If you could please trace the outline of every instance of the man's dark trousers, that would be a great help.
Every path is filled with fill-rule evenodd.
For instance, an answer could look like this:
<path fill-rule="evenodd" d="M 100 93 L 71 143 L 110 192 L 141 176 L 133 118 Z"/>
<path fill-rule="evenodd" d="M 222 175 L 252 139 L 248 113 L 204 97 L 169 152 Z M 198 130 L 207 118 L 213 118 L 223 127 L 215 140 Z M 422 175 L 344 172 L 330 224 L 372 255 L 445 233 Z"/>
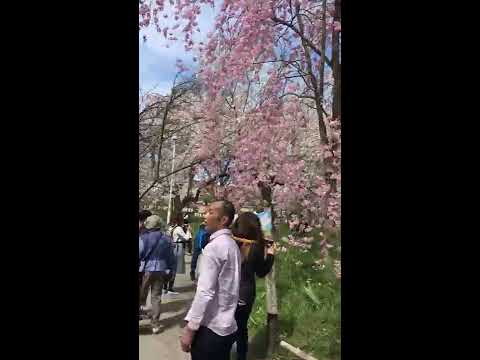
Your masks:
<path fill-rule="evenodd" d="M 230 354 L 231 348 L 235 340 L 235 333 L 227 336 L 219 336 L 211 330 L 209 328 L 201 326 L 195 334 L 191 350 L 191 356 L 192 360 L 230 360 Z"/>

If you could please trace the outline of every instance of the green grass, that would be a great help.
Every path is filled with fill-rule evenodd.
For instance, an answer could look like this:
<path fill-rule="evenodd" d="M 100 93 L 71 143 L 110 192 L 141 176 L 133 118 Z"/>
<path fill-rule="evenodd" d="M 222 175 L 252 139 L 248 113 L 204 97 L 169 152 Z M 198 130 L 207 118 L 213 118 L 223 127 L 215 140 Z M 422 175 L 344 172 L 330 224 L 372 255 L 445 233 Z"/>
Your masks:
<path fill-rule="evenodd" d="M 336 279 L 333 267 L 333 260 L 340 259 L 340 240 L 337 234 L 327 234 L 328 242 L 333 245 L 325 262 L 325 268 L 321 270 L 314 270 L 312 266 L 316 260 L 320 258 L 318 231 L 313 231 L 315 239 L 311 250 L 304 252 L 290 246 L 286 252 L 279 252 L 276 257 L 276 276 L 279 311 L 280 339 L 311 354 L 319 359 L 335 360 L 340 359 L 340 280 Z M 256 357 L 263 353 L 262 345 L 264 341 L 266 320 L 265 289 L 264 279 L 258 279 L 257 284 L 257 297 L 249 322 L 249 332 L 253 340 L 252 351 L 257 353 Z M 294 355 L 283 349 L 279 349 L 278 354 L 275 354 L 274 359 L 297 359 Z M 288 229 L 285 224 L 279 228 L 280 237 L 288 235 Z M 280 242 L 283 246 L 287 244 Z"/>

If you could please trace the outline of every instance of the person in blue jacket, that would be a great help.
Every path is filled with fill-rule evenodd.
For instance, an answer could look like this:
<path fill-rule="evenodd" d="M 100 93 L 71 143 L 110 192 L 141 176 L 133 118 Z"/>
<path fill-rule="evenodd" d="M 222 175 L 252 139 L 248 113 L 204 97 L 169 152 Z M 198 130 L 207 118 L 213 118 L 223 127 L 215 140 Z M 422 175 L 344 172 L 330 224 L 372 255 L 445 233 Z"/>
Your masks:
<path fill-rule="evenodd" d="M 152 315 L 151 321 L 153 334 L 160 333 L 160 320 L 161 308 L 160 310 L 163 284 L 169 280 L 169 276 L 176 267 L 176 261 L 173 250 L 172 241 L 170 237 L 162 231 L 162 222 L 160 217 L 156 215 L 152 215 L 146 219 L 145 224 L 146 231 L 140 235 L 139 248 L 139 255 L 140 265 L 139 272 L 143 273 L 143 277 L 140 292 L 140 306 L 145 306 L 149 290 L 151 293 Z"/>
<path fill-rule="evenodd" d="M 141 210 L 139 213 L 139 245 L 142 246 L 141 244 L 141 240 L 140 236 L 144 233 L 146 232 L 145 223 L 146 219 L 153 214 L 148 210 Z M 143 279 L 144 274 L 140 267 L 140 258 L 138 262 L 139 270 L 139 288 L 141 292 L 141 290 Z M 142 314 L 140 314 L 140 319 L 142 319 Z"/>
<path fill-rule="evenodd" d="M 190 276 L 192 281 L 196 281 L 195 276 L 198 258 L 201 253 L 203 248 L 207 245 L 209 239 L 209 235 L 205 228 L 205 224 L 201 224 L 194 239 L 194 246 L 192 258 L 191 263 L 191 269 Z"/>

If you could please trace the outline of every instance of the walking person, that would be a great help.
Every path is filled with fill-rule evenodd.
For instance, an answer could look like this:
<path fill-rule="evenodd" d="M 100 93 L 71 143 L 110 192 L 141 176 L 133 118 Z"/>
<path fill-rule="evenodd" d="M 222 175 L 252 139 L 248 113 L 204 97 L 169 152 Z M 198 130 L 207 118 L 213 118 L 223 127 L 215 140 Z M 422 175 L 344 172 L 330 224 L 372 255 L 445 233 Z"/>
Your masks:
<path fill-rule="evenodd" d="M 188 255 L 192 255 L 192 251 L 193 243 L 192 245 L 193 239 L 193 237 L 191 231 L 191 227 L 188 220 L 186 218 L 184 221 L 183 229 L 185 233 L 187 236 L 186 251 Z M 184 248 L 185 250 L 185 245 Z"/>
<path fill-rule="evenodd" d="M 196 293 L 190 309 L 185 319 L 187 323 L 183 330 L 180 341 L 183 352 L 191 352 L 191 360 L 229 360 L 231 347 L 234 341 L 237 328 L 235 317 L 235 310 L 238 302 L 240 282 L 241 256 L 238 245 L 232 238 L 229 228 L 233 220 L 235 212 L 234 207 L 229 201 L 216 201 L 209 206 L 205 219 L 206 231 L 210 233 L 210 241 L 204 249 L 202 255 L 202 271 L 199 276 Z"/>
<path fill-rule="evenodd" d="M 152 215 L 152 213 L 148 210 L 141 210 L 139 213 L 139 242 L 140 240 L 140 236 L 144 233 L 145 233 L 147 229 L 145 227 L 145 222 L 148 217 Z"/>
<path fill-rule="evenodd" d="M 161 299 L 162 294 L 163 284 L 168 281 L 168 277 L 176 266 L 175 259 L 173 252 L 171 239 L 162 230 L 162 223 L 160 217 L 156 215 L 152 215 L 146 219 L 145 224 L 146 231 L 141 235 L 139 248 L 140 270 L 143 274 L 140 292 L 140 306 L 145 306 L 149 290 L 151 293 L 152 317 L 151 319 L 152 331 L 155 335 L 160 332 Z"/>
<path fill-rule="evenodd" d="M 253 307 L 256 295 L 256 276 L 263 278 L 271 271 L 274 261 L 275 245 L 268 247 L 264 238 L 259 218 L 253 213 L 247 212 L 239 215 L 232 227 L 232 232 L 234 239 L 243 242 L 242 249 L 242 255 L 241 276 L 238 306 L 235 313 L 235 317 L 238 329 L 236 334 L 237 360 L 246 360 L 248 351 L 248 330 L 247 326 L 249 317 Z"/>
<path fill-rule="evenodd" d="M 205 223 L 200 224 L 200 225 L 193 242 L 193 253 L 191 263 L 191 268 L 190 277 L 192 281 L 196 280 L 197 265 L 203 249 L 208 243 L 209 235 L 205 228 Z"/>
<path fill-rule="evenodd" d="M 152 213 L 148 210 L 141 210 L 139 213 L 139 246 L 142 246 L 140 241 L 142 241 L 140 236 L 146 231 L 145 225 L 145 221 L 148 217 L 152 215 Z M 142 281 L 144 275 L 143 270 L 140 265 L 140 258 L 138 263 L 139 269 L 139 291 L 141 291 Z M 140 311 L 139 318 L 141 320 L 143 316 L 143 309 L 144 308 L 140 307 Z"/>
<path fill-rule="evenodd" d="M 174 285 L 176 274 L 185 274 L 185 245 L 188 241 L 191 236 L 185 232 L 182 226 L 183 224 L 183 220 L 180 215 L 178 218 L 174 220 L 173 225 L 170 229 L 170 232 L 173 244 L 173 249 L 177 264 L 176 268 L 172 274 L 171 278 L 168 282 L 164 284 L 164 293 L 171 295 L 178 295 L 179 293 L 174 291 Z"/>

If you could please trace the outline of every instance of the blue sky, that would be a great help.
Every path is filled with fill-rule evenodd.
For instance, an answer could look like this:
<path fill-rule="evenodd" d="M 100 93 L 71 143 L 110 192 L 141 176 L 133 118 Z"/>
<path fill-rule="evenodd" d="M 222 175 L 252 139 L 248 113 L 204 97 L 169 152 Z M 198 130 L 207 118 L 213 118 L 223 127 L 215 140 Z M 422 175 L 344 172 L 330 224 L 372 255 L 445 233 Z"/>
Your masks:
<path fill-rule="evenodd" d="M 165 95 L 171 87 L 177 70 L 175 65 L 177 57 L 181 59 L 189 68 L 194 68 L 196 64 L 192 59 L 195 53 L 191 52 L 186 52 L 182 41 L 173 42 L 167 42 L 163 35 L 156 32 L 155 28 L 152 27 L 139 32 L 139 75 L 140 89 L 143 91 L 153 91 L 160 94 Z M 209 7 L 203 6 L 201 14 L 199 18 L 199 25 L 201 32 L 195 37 L 195 41 L 205 41 L 208 33 L 213 27 L 215 13 L 213 9 Z M 161 26 L 162 28 L 166 26 L 171 26 L 170 15 Z M 147 41 L 143 42 L 143 35 L 147 35 Z M 168 43 L 169 48 L 164 47 Z M 180 39 L 182 36 L 176 36 Z"/>

